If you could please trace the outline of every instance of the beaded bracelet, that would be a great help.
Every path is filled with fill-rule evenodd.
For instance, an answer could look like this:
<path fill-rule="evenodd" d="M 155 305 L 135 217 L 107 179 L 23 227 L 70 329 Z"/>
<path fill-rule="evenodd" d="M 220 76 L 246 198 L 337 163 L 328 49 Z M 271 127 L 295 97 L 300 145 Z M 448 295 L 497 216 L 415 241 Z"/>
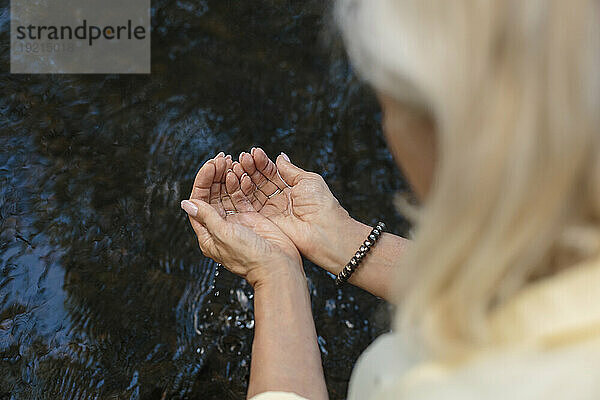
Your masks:
<path fill-rule="evenodd" d="M 386 225 L 382 222 L 378 222 L 375 228 L 371 232 L 355 254 L 336 277 L 336 285 L 340 286 L 347 282 L 352 274 L 364 259 L 367 254 L 374 245 L 381 235 Z"/>

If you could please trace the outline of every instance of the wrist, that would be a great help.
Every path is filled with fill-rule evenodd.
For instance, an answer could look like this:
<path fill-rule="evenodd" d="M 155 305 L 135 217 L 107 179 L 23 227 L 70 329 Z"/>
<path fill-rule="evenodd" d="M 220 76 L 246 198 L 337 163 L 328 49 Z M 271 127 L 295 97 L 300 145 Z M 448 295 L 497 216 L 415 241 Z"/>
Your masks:
<path fill-rule="evenodd" d="M 348 215 L 336 223 L 331 225 L 331 231 L 322 233 L 323 236 L 318 249 L 315 253 L 314 257 L 308 257 L 314 262 L 329 272 L 334 274 L 338 273 L 355 253 L 357 249 L 369 234 L 372 228 L 371 227 L 356 220 Z"/>
<path fill-rule="evenodd" d="M 247 274 L 246 279 L 255 291 L 263 287 L 269 287 L 285 285 L 292 283 L 305 282 L 306 279 L 302 265 L 300 261 L 286 258 L 282 258 L 265 262 L 261 267 L 255 268 Z"/>

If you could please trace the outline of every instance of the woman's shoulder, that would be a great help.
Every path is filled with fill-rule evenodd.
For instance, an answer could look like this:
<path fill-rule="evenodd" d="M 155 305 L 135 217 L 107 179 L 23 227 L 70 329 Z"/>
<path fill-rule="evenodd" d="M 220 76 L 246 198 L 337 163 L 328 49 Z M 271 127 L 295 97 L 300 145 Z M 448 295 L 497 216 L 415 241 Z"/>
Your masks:
<path fill-rule="evenodd" d="M 276 392 L 272 391 L 270 392 L 264 392 L 252 397 L 252 398 L 248 400 L 307 400 L 307 399 L 294 393 L 288 392 Z"/>
<path fill-rule="evenodd" d="M 588 400 L 600 398 L 600 338 L 554 349 L 538 349 L 499 351 L 483 354 L 468 362 L 458 365 L 452 365 L 436 362 L 419 362 L 404 348 L 399 337 L 388 333 L 372 344 L 359 360 L 352 377 L 348 400 L 388 400 L 400 398 L 408 400 L 453 399 L 469 400 L 474 399 L 498 400 L 503 399 L 528 400 L 542 398 L 549 400 L 558 399 Z"/>
<path fill-rule="evenodd" d="M 396 382 L 399 377 L 405 374 L 417 363 L 416 359 L 406 347 L 399 335 L 392 333 L 387 333 L 378 337 L 360 356 L 353 370 L 349 385 L 348 400 L 368 399 L 378 388 L 391 386 Z"/>

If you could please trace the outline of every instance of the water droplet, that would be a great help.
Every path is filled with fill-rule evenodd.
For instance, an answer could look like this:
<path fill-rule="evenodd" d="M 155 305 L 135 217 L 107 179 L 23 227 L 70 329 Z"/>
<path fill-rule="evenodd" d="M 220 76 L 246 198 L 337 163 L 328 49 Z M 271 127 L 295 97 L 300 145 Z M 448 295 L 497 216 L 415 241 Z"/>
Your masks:
<path fill-rule="evenodd" d="M 330 316 L 333 315 L 334 312 L 336 308 L 336 304 L 334 300 L 332 299 L 327 299 L 325 305 L 325 309 Z"/>
<path fill-rule="evenodd" d="M 244 292 L 243 290 L 238 288 L 236 291 L 237 299 L 244 310 L 248 310 L 249 306 L 249 301 L 248 297 Z"/>

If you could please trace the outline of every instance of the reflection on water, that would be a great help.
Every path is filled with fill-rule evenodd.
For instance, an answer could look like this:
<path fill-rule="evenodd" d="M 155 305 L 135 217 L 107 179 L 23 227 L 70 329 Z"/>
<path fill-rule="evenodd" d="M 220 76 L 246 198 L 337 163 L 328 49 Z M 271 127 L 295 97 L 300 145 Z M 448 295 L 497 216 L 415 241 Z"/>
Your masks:
<path fill-rule="evenodd" d="M 377 107 L 372 95 L 353 78 L 337 38 L 329 34 L 326 5 L 321 1 L 222 1 L 158 0 L 153 2 L 152 76 L 53 76 L 1 75 L 0 81 L 0 398 L 29 399 L 57 398 L 76 399 L 100 398 L 163 399 L 169 398 L 244 399 L 248 376 L 253 325 L 252 292 L 248 285 L 202 256 L 178 202 L 187 196 L 197 167 L 220 149 L 235 154 L 259 144 L 272 154 L 283 150 L 300 166 L 323 173 L 335 193 L 354 216 L 370 223 L 381 217 L 400 234 L 407 226 L 393 211 L 390 194 L 404 188 L 379 132 Z M 390 324 L 386 304 L 355 288 L 336 289 L 333 279 L 313 264 L 305 263 L 331 399 L 344 399 L 352 364 L 363 349 Z M 0 13 L 0 41 L 9 43 L 8 5 L 3 3 Z M 3 65 L 7 65 L 9 54 L 5 46 L 0 52 Z"/>

